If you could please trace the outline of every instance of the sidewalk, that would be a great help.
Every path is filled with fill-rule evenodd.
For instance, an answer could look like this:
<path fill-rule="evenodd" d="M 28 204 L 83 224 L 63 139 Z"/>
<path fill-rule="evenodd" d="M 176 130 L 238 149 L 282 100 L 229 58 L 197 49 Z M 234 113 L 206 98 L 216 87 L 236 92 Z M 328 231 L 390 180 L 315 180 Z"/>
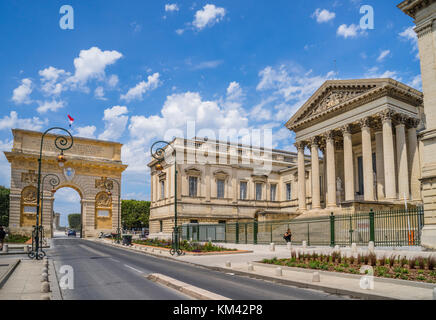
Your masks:
<path fill-rule="evenodd" d="M 228 244 L 222 245 L 228 248 L 234 248 L 244 250 L 252 250 L 252 253 L 209 256 L 190 256 L 172 257 L 167 252 L 156 249 L 152 251 L 133 247 L 127 248 L 120 245 L 115 245 L 108 241 L 97 240 L 97 241 L 135 251 L 193 264 L 224 272 L 257 278 L 289 285 L 320 290 L 335 294 L 342 294 L 364 299 L 389 299 L 412 300 L 432 300 L 436 284 L 432 284 L 385 278 L 374 278 L 374 290 L 361 289 L 360 282 L 363 276 L 357 275 L 318 271 L 320 275 L 320 282 L 312 282 L 313 274 L 317 270 L 312 270 L 282 267 L 282 276 L 276 276 L 277 266 L 257 263 L 263 259 L 282 258 L 290 258 L 290 250 L 285 246 L 276 246 L 275 251 L 270 251 L 270 247 L 265 245 L 256 245 Z M 422 255 L 427 256 L 432 253 L 406 250 L 398 250 L 376 249 L 376 254 L 384 256 L 394 253 L 401 256 Z M 323 247 L 316 248 L 304 248 L 305 252 L 326 252 L 333 248 Z M 351 252 L 351 248 L 342 248 L 341 252 Z M 248 263 L 253 265 L 254 270 L 249 272 Z M 359 252 L 367 251 L 367 247 L 360 247 Z M 292 248 L 302 250 L 302 246 Z M 231 266 L 227 267 L 229 262 Z"/>
<path fill-rule="evenodd" d="M 43 267 L 43 260 L 22 260 L 15 270 L 11 275 L 0 291 L 0 300 L 41 300 L 41 271 Z"/>

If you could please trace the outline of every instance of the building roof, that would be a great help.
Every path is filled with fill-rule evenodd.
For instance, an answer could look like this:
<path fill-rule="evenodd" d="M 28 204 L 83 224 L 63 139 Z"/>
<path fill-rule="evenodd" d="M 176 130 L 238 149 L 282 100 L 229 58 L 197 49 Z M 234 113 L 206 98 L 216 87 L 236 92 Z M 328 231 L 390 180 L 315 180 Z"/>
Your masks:
<path fill-rule="evenodd" d="M 413 105 L 417 107 L 423 104 L 423 93 L 409 86 L 392 79 L 357 79 L 355 80 L 329 80 L 324 83 L 306 102 L 292 117 L 286 124 L 287 129 L 294 131 L 303 125 L 320 118 L 328 118 L 335 115 L 338 112 L 343 112 L 348 109 L 356 107 L 364 103 L 377 99 L 381 96 L 385 95 L 389 95 Z"/>
<path fill-rule="evenodd" d="M 435 2 L 436 2 L 436 0 L 406 0 L 402 2 L 397 6 L 397 7 L 401 10 L 406 14 L 415 19 L 416 17 L 416 13 L 420 10 L 430 5 Z"/>

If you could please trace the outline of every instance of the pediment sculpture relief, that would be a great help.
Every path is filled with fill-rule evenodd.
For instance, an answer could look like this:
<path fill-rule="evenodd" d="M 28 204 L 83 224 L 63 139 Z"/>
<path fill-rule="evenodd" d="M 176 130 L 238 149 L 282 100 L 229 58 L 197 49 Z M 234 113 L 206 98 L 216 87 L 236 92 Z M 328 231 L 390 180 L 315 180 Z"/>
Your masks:
<path fill-rule="evenodd" d="M 334 91 L 324 97 L 321 102 L 317 104 L 307 116 L 308 117 L 327 111 L 327 110 L 336 106 L 346 101 L 354 98 L 360 95 L 366 91 L 364 90 L 353 90 L 355 91 L 347 90 L 340 91 Z"/>
<path fill-rule="evenodd" d="M 37 175 L 34 170 L 29 170 L 29 172 L 25 173 L 24 171 L 21 175 L 21 182 L 29 184 L 36 184 L 37 182 Z"/>
<path fill-rule="evenodd" d="M 100 192 L 96 197 L 96 206 L 99 207 L 111 207 L 112 203 L 112 199 L 111 196 L 109 196 L 107 192 Z"/>
<path fill-rule="evenodd" d="M 34 187 L 27 187 L 23 189 L 22 194 L 22 198 L 25 203 L 36 203 L 37 201 L 37 189 Z"/>

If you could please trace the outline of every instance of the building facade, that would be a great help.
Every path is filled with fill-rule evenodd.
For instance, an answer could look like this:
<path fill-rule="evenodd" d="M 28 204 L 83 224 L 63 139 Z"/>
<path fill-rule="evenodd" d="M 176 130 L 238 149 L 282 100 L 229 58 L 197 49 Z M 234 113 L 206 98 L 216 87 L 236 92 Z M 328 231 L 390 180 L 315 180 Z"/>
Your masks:
<path fill-rule="evenodd" d="M 436 0 L 407 0 L 400 3 L 398 6 L 403 12 L 413 18 L 416 25 L 415 31 L 417 34 L 421 68 L 422 84 L 424 96 L 425 130 L 421 133 L 422 155 L 422 169 L 421 174 L 422 190 L 425 214 L 425 225 L 422 232 L 422 245 L 427 248 L 436 249 L 436 159 L 434 155 L 436 154 Z"/>
<path fill-rule="evenodd" d="M 421 176 L 421 156 L 417 131 L 422 129 L 422 109 L 423 97 L 422 93 L 408 86 L 391 79 L 365 79 L 363 80 L 333 80 L 325 82 L 288 122 L 285 126 L 295 133 L 299 157 L 304 158 L 306 152 L 311 153 L 311 170 L 314 174 L 320 171 L 319 153 L 325 160 L 325 171 L 326 191 L 321 198 L 314 196 L 312 205 L 309 209 L 303 200 L 308 191 L 305 185 L 299 185 L 299 209 L 300 213 L 328 214 L 332 212 L 382 210 L 404 207 L 406 200 L 409 206 L 422 204 L 420 180 Z M 311 194 L 320 194 L 319 179 L 312 179 Z M 297 170 L 303 172 L 308 169 L 300 166 Z M 323 196 L 325 206 L 320 205 Z"/>
<path fill-rule="evenodd" d="M 178 225 L 189 223 L 214 224 L 241 221 L 253 221 L 286 220 L 298 216 L 298 182 L 302 180 L 308 189 L 311 184 L 312 174 L 310 168 L 310 157 L 303 160 L 307 169 L 302 177 L 298 176 L 297 154 L 276 150 L 266 150 L 254 147 L 199 139 L 189 140 L 177 138 L 171 144 L 176 151 L 177 157 L 177 201 Z M 163 163 L 163 170 L 157 170 L 158 161 L 154 160 L 148 164 L 151 170 L 151 196 L 150 233 L 151 237 L 170 237 L 174 226 L 174 219 L 175 165 L 173 160 Z M 311 205 L 311 192 L 306 197 L 307 205 Z"/>

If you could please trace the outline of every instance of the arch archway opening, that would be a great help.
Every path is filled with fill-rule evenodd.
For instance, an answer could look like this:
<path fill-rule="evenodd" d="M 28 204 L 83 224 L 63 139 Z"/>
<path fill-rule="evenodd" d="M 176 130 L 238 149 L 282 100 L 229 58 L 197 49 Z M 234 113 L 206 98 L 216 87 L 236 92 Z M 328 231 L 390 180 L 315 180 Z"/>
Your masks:
<path fill-rule="evenodd" d="M 78 237 L 83 237 L 83 212 L 82 197 L 78 190 L 71 187 L 61 187 L 54 193 L 53 216 L 53 237 L 65 236 L 65 231 L 72 229 L 76 231 Z M 76 215 L 76 217 L 69 218 L 70 215 Z"/>

